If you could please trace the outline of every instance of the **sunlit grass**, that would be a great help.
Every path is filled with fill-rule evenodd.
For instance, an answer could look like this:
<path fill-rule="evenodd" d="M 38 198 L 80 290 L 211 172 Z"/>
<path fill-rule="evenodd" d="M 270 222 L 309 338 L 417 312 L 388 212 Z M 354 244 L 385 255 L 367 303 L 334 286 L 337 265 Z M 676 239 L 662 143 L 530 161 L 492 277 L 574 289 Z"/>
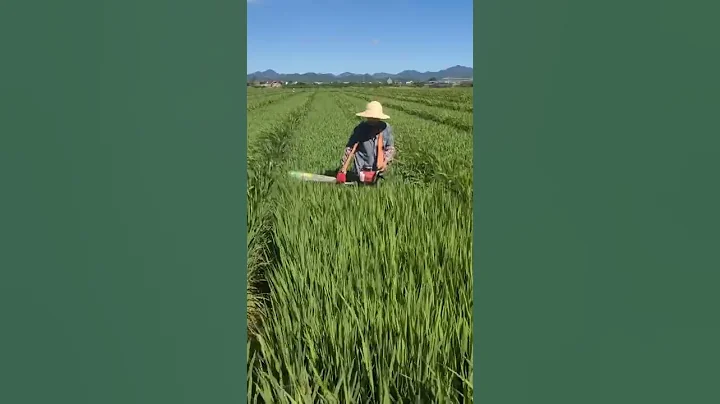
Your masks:
<path fill-rule="evenodd" d="M 248 401 L 269 403 L 444 402 L 472 402 L 472 161 L 448 154 L 449 147 L 424 147 L 439 128 L 458 131 L 416 116 L 391 113 L 400 155 L 387 181 L 377 187 L 348 187 L 330 184 L 297 182 L 283 174 L 290 170 L 320 172 L 337 168 L 345 143 L 357 119 L 351 113 L 357 106 L 357 98 L 330 91 L 319 91 L 305 107 L 291 111 L 251 149 L 251 182 L 256 187 L 249 195 L 249 221 L 253 219 L 264 254 L 255 254 L 269 264 L 257 266 L 269 293 L 261 305 L 262 320 L 249 347 Z M 451 144 L 457 146 L 473 145 L 461 130 Z"/>

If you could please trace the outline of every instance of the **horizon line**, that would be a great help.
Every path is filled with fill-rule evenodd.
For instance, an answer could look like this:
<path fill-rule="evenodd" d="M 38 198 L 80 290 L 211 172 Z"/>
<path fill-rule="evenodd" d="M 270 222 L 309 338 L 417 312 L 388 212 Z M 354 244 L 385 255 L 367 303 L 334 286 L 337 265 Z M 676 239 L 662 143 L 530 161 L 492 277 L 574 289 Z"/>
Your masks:
<path fill-rule="evenodd" d="M 446 70 L 455 67 L 460 67 L 472 69 L 474 68 L 471 66 L 458 65 L 454 65 L 447 68 L 441 69 L 437 71 L 421 71 L 413 69 L 407 69 L 400 72 L 394 73 L 381 72 L 371 73 L 356 73 L 348 71 L 344 71 L 340 73 L 322 72 L 316 72 L 310 71 L 302 73 L 292 72 L 294 73 L 282 73 L 272 69 L 258 70 L 251 72 L 245 73 L 248 75 L 256 73 L 263 73 L 266 71 L 270 70 L 277 74 L 282 75 L 288 75 L 295 74 L 299 75 L 310 74 L 328 74 L 336 76 L 347 73 L 355 75 L 363 75 L 386 74 L 391 74 L 396 75 L 404 71 L 413 70 L 419 73 L 436 73 L 442 70 Z"/>

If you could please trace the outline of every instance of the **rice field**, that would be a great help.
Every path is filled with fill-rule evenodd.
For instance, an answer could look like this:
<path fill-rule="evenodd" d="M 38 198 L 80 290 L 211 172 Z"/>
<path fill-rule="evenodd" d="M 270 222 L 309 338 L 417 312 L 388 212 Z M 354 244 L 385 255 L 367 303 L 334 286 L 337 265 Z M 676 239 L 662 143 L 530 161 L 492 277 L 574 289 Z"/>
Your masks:
<path fill-rule="evenodd" d="M 321 89 L 248 89 L 248 327 L 248 403 L 449 403 L 472 402 L 473 384 L 472 269 L 472 89 L 325 88 Z M 355 115 L 371 100 L 381 101 L 394 129 L 397 154 L 385 180 L 377 187 L 359 187 L 297 181 L 286 174 L 291 170 L 334 175 L 352 129 L 360 121 Z"/>

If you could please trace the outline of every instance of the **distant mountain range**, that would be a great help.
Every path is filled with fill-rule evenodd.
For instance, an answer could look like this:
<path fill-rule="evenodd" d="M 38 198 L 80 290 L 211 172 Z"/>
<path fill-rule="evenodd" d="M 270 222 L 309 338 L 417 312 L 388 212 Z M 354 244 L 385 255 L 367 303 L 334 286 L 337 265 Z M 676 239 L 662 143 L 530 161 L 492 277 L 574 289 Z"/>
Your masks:
<path fill-rule="evenodd" d="M 474 68 L 457 65 L 446 69 L 435 72 L 421 72 L 414 70 L 407 70 L 394 74 L 386 73 L 360 74 L 347 72 L 336 75 L 328 73 L 314 73 L 310 72 L 301 74 L 297 73 L 285 74 L 278 73 L 273 70 L 267 70 L 262 72 L 258 71 L 247 75 L 247 81 L 269 81 L 273 80 L 294 82 L 295 81 L 307 83 L 318 82 L 355 82 L 386 81 L 389 77 L 394 81 L 427 81 L 434 78 L 439 80 L 446 77 L 459 78 L 472 78 Z"/>

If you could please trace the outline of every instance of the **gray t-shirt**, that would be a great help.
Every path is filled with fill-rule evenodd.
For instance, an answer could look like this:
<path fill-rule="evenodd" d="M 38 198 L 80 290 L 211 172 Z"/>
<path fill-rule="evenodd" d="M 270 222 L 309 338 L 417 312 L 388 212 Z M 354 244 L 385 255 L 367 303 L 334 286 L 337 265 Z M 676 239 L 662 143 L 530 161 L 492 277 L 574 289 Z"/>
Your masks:
<path fill-rule="evenodd" d="M 355 127 L 346 147 L 350 148 L 357 143 L 358 145 L 355 155 L 354 161 L 355 171 L 358 172 L 365 168 L 373 170 L 377 170 L 377 149 L 378 135 L 382 133 L 383 139 L 383 149 L 386 150 L 390 147 L 394 147 L 394 140 L 392 128 L 389 124 L 382 122 L 377 126 L 371 125 L 364 121 Z"/>

